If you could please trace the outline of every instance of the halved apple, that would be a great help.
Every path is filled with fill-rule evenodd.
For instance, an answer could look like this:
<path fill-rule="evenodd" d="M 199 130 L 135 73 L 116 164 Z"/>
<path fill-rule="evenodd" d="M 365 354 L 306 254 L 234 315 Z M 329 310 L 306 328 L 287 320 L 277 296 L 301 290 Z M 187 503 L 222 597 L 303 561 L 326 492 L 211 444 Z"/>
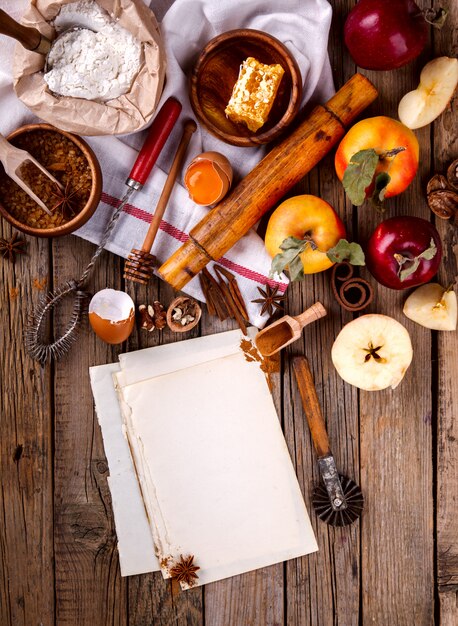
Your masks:
<path fill-rule="evenodd" d="M 403 310 L 404 314 L 410 319 L 419 324 L 427 328 L 435 330 L 451 331 L 456 330 L 457 324 L 457 300 L 456 293 L 452 290 L 447 290 L 437 283 L 429 283 L 419 287 L 409 296 L 405 302 Z"/>
<path fill-rule="evenodd" d="M 405 327 L 394 319 L 388 316 L 379 314 L 368 314 L 355 319 L 344 326 L 337 337 L 332 347 L 331 355 L 333 363 L 341 377 L 347 382 L 361 389 L 369 391 L 380 390 L 390 387 L 394 389 L 402 380 L 411 362 L 413 354 L 412 346 L 409 334 Z"/>
<path fill-rule="evenodd" d="M 428 125 L 443 112 L 453 95 L 458 82 L 458 59 L 443 56 L 434 59 L 425 65 L 420 75 L 420 83 L 416 90 L 409 92 L 401 99 L 398 109 L 398 115 L 401 122 L 410 129 L 416 129 Z"/>

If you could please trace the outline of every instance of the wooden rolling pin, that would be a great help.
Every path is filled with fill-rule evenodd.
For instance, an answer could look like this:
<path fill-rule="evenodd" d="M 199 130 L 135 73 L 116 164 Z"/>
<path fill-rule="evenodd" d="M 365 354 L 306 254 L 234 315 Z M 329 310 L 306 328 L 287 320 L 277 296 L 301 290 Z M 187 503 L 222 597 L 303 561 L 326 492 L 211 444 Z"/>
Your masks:
<path fill-rule="evenodd" d="M 351 123 L 378 96 L 377 91 L 370 81 L 360 74 L 355 74 L 326 104 L 315 107 L 303 122 L 257 165 L 220 204 L 208 213 L 189 233 L 190 237 L 158 270 L 160 276 L 177 290 L 181 289 L 212 260 L 218 260 L 272 207 L 321 160 L 342 137 Z"/>

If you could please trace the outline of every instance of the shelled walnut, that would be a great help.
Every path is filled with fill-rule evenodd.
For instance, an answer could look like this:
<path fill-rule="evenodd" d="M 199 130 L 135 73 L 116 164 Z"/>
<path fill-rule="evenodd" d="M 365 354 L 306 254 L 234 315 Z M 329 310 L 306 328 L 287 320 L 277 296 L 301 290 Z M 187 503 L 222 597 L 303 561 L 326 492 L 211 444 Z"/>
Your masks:
<path fill-rule="evenodd" d="M 185 296 L 181 296 L 174 299 L 168 308 L 167 315 L 167 323 L 170 329 L 175 332 L 187 332 L 197 325 L 201 316 L 201 308 L 197 302 L 191 298 Z"/>
<path fill-rule="evenodd" d="M 140 328 L 150 332 L 154 331 L 155 329 L 162 330 L 166 325 L 166 312 L 162 304 L 158 301 L 154 301 L 152 305 L 145 305 L 143 304 L 138 307 L 140 322 Z"/>

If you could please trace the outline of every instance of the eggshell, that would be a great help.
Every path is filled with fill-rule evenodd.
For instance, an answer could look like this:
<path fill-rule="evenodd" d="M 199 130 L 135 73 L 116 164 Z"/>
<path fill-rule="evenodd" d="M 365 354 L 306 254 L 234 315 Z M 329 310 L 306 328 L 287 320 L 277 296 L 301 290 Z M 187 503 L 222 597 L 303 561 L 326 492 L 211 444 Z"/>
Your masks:
<path fill-rule="evenodd" d="M 228 192 L 231 186 L 233 178 L 233 172 L 232 167 L 228 159 L 220 153 L 213 151 L 208 151 L 196 156 L 189 164 L 185 172 L 184 181 L 191 198 L 197 204 L 208 206 L 208 203 L 198 202 L 194 197 L 187 183 L 187 179 L 190 169 L 196 164 L 202 161 L 206 161 L 210 162 L 221 180 L 221 190 L 219 194 L 210 204 L 213 205 L 220 201 Z"/>
<path fill-rule="evenodd" d="M 130 335 L 133 329 L 135 320 L 135 306 L 133 301 L 127 293 L 107 288 L 96 293 L 91 300 L 89 306 L 89 321 L 92 328 L 98 337 L 109 344 L 119 344 L 126 340 Z"/>

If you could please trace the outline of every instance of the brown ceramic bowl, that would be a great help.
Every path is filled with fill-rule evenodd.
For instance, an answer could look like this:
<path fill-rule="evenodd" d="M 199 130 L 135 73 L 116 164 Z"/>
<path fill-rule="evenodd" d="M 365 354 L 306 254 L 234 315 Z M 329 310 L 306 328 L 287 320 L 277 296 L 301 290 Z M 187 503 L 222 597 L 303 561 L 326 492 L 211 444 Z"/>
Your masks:
<path fill-rule="evenodd" d="M 36 228 L 18 221 L 18 219 L 9 213 L 7 209 L 0 203 L 0 214 L 11 224 L 17 229 L 27 234 L 39 237 L 49 238 L 61 236 L 71 233 L 79 228 L 88 221 L 95 211 L 100 201 L 102 190 L 102 173 L 97 158 L 92 150 L 84 140 L 78 136 L 58 129 L 51 125 L 47 124 L 30 124 L 17 129 L 6 138 L 9 140 L 32 131 L 43 130 L 53 131 L 64 136 L 72 142 L 81 150 L 89 165 L 92 177 L 92 186 L 88 200 L 86 204 L 75 217 L 61 225 L 50 228 Z M 7 176 L 4 172 L 2 176 Z"/>
<path fill-rule="evenodd" d="M 279 137 L 294 118 L 299 109 L 302 92 L 302 84 L 300 70 L 295 60 L 289 51 L 280 41 L 264 32 L 250 29 L 237 29 L 221 34 L 210 41 L 201 52 L 191 77 L 191 104 L 196 115 L 203 126 L 211 133 L 229 144 L 245 147 L 268 143 Z M 249 55 L 255 58 L 260 62 L 266 64 L 279 63 L 285 71 L 266 123 L 255 134 L 242 123 L 235 123 L 228 119 L 224 111 L 230 99 L 233 87 L 238 78 L 240 66 Z"/>

